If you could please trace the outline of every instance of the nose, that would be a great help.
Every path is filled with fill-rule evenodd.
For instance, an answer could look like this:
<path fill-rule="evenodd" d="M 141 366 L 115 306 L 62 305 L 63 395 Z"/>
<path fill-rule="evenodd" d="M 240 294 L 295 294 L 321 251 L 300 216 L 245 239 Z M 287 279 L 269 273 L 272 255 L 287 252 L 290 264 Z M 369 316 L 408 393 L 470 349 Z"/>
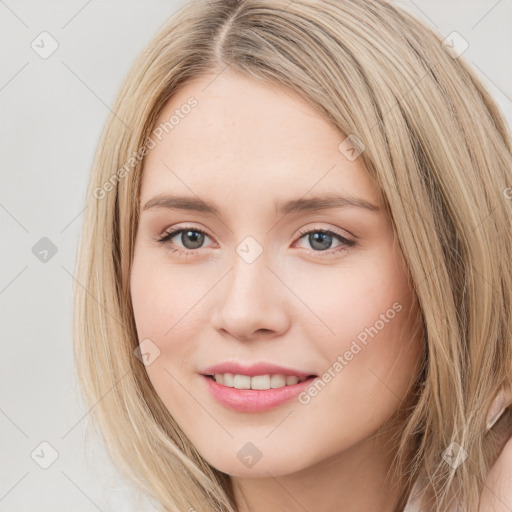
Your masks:
<path fill-rule="evenodd" d="M 230 336 L 239 340 L 251 340 L 259 338 L 272 338 L 283 334 L 288 330 L 290 323 L 289 291 L 278 276 L 279 272 L 269 268 L 267 259 L 264 251 L 254 262 L 248 262 L 236 254 L 233 260 L 233 266 L 218 288 L 218 294 L 211 321 L 214 329 L 224 336 Z"/>

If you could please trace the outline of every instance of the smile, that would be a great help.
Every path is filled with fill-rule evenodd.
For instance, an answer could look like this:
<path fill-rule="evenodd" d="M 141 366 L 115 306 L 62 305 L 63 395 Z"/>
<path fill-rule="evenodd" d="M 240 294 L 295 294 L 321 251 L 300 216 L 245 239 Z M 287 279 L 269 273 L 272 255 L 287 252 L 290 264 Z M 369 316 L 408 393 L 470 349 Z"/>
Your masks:
<path fill-rule="evenodd" d="M 262 412 L 276 407 L 289 401 L 298 395 L 313 382 L 316 376 L 303 377 L 287 376 L 285 381 L 284 375 L 264 375 L 251 377 L 244 375 L 222 374 L 216 374 L 215 377 L 211 375 L 201 375 L 211 396 L 218 402 L 228 408 L 241 412 Z M 216 381 L 216 377 L 223 380 L 223 383 Z M 271 387 L 273 382 L 276 387 Z M 286 383 L 289 379 L 290 384 Z"/>

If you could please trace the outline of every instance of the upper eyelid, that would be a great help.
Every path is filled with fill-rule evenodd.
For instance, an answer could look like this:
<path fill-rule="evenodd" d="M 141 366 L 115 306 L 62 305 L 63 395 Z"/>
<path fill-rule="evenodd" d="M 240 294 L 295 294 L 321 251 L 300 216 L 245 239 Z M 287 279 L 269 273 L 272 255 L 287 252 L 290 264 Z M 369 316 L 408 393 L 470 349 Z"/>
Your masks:
<path fill-rule="evenodd" d="M 165 230 L 164 231 L 161 236 L 165 236 L 172 233 L 173 237 L 180 233 L 181 232 L 189 230 L 192 231 L 200 232 L 213 239 L 213 237 L 209 235 L 207 231 L 205 229 L 193 226 L 181 226 L 183 227 L 177 226 L 179 227 L 169 228 Z"/>
<path fill-rule="evenodd" d="M 355 241 L 356 237 L 347 231 L 340 228 L 328 228 L 313 226 L 314 227 L 302 228 L 298 231 L 298 235 L 302 236 L 307 233 L 319 231 L 333 233 L 341 237 L 346 239 L 350 239 Z M 338 231 L 344 231 L 348 234 L 346 236 Z"/>
<path fill-rule="evenodd" d="M 179 226 L 171 228 L 167 228 L 162 232 L 161 237 L 165 236 L 168 234 L 173 233 L 175 237 L 179 232 L 187 230 L 196 231 L 203 233 L 213 239 L 213 237 L 209 234 L 207 230 L 197 226 L 189 225 Z M 297 235 L 301 237 L 311 232 L 320 231 L 327 232 L 331 232 L 335 234 L 344 238 L 352 237 L 355 238 L 353 234 L 346 232 L 348 233 L 348 237 L 336 231 L 341 228 L 329 228 L 314 226 L 306 228 L 302 228 L 298 230 Z"/>

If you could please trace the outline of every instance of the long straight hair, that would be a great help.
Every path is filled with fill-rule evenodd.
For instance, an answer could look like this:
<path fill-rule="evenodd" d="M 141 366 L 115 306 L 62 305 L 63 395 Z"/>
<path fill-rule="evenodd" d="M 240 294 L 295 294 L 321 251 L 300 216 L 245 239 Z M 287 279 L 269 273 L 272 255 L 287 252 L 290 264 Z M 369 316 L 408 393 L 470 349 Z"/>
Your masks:
<path fill-rule="evenodd" d="M 396 439 L 396 460 L 411 484 L 421 470 L 428 476 L 422 493 L 424 510 L 446 511 L 451 504 L 465 502 L 475 512 L 486 475 L 504 435 L 511 435 L 509 418 L 500 420 L 490 434 L 485 434 L 486 413 L 501 384 L 512 382 L 512 282 L 510 257 L 512 253 L 512 161 L 510 132 L 497 106 L 470 66 L 443 42 L 443 37 L 409 13 L 383 0 L 191 0 L 162 26 L 134 63 L 122 85 L 100 140 L 90 175 L 76 271 L 74 330 L 74 353 L 80 385 L 93 421 L 100 427 L 108 452 L 120 471 L 166 511 L 236 512 L 230 477 L 208 464 L 181 430 L 152 387 L 142 362 L 134 354 L 139 344 L 130 297 L 129 280 L 139 213 L 139 198 L 144 158 L 155 140 L 151 136 L 162 108 L 177 90 L 193 78 L 222 73 L 227 67 L 261 82 L 284 85 L 297 92 L 344 136 L 355 135 L 365 146 L 359 157 L 382 195 L 419 304 L 425 352 L 415 401 Z M 469 457 L 455 469 L 440 456 L 453 441 L 467 451 Z"/>

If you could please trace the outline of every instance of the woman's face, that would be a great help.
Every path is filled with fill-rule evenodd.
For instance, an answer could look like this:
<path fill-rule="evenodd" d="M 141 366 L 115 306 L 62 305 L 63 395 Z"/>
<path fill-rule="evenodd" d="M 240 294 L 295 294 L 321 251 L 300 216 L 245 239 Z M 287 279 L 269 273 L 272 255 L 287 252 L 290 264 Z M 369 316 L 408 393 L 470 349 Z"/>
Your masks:
<path fill-rule="evenodd" d="M 145 160 L 141 192 L 140 213 L 130 285 L 136 325 L 149 378 L 161 400 L 202 456 L 214 467 L 233 476 L 273 476 L 294 473 L 354 448 L 373 434 L 395 413 L 417 373 L 421 350 L 420 335 L 412 332 L 408 317 L 416 312 L 402 257 L 394 242 L 391 221 L 358 155 L 350 152 L 344 137 L 296 94 L 280 86 L 266 86 L 237 74 L 226 72 L 187 83 L 165 106 L 152 136 L 152 147 Z M 209 366 L 232 362 L 244 366 L 265 363 L 286 367 L 290 374 L 317 375 L 313 379 L 284 388 L 241 390 L 229 387 L 230 377 L 218 384 L 207 376 Z M 233 377 L 235 386 L 269 387 L 285 384 L 276 369 L 255 368 L 255 375 L 271 375 L 255 379 Z M 182 228 L 164 243 L 157 240 Z"/>

